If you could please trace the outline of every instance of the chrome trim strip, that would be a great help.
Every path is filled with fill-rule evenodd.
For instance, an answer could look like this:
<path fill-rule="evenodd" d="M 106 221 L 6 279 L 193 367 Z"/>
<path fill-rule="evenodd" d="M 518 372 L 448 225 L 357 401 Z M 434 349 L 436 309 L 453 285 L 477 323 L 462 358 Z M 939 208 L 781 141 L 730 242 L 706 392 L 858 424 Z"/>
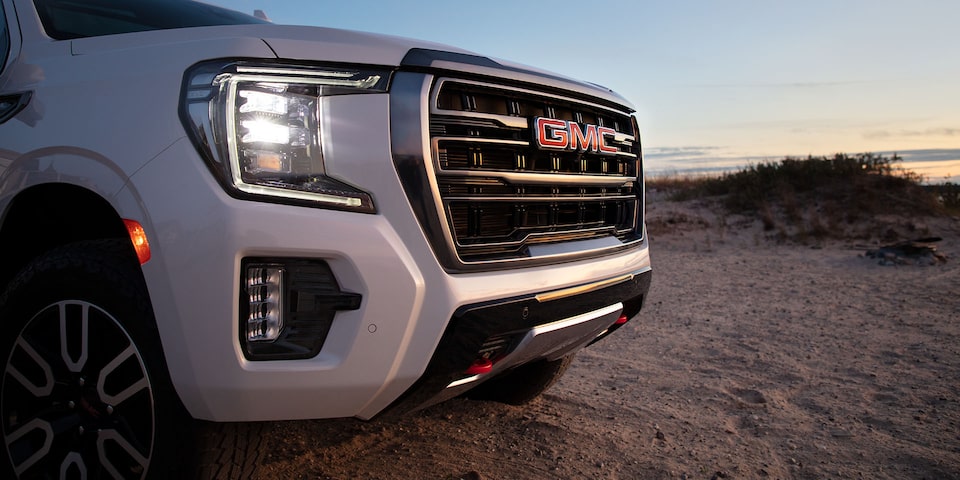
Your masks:
<path fill-rule="evenodd" d="M 623 275 L 616 277 L 592 283 L 535 295 L 535 299 L 540 303 L 544 303 L 581 294 L 598 290 L 613 285 L 633 280 L 636 276 L 645 273 L 649 268 L 642 271 Z"/>
<path fill-rule="evenodd" d="M 459 113 L 462 111 L 440 109 L 438 106 L 439 95 L 442 89 L 444 83 L 448 82 L 487 88 L 495 90 L 515 92 L 521 94 L 539 98 L 547 98 L 559 101 L 578 104 L 591 108 L 599 109 L 607 111 L 617 115 L 629 116 L 632 112 L 627 112 L 607 106 L 587 101 L 573 97 L 558 95 L 539 91 L 493 83 L 470 80 L 466 80 L 447 77 L 442 77 L 437 80 L 435 89 L 431 99 L 431 114 L 438 114 Z M 493 119 L 493 114 L 478 114 L 477 117 L 489 118 Z M 526 117 L 517 117 L 524 119 L 526 124 Z"/>
<path fill-rule="evenodd" d="M 520 146 L 525 147 L 531 146 L 529 141 L 516 140 L 496 139 L 480 137 L 461 137 L 439 136 L 432 139 L 434 148 L 437 148 L 438 142 L 441 141 L 490 144 L 501 145 Z"/>
<path fill-rule="evenodd" d="M 623 310 L 623 303 L 617 303 L 599 309 L 534 327 L 528 330 L 515 349 L 494 364 L 493 369 L 488 373 L 468 377 L 451 382 L 444 389 L 448 389 L 468 384 L 485 377 L 490 377 L 511 367 L 541 358 L 552 360 L 563 356 L 584 346 L 613 325 Z"/>
<path fill-rule="evenodd" d="M 287 75 L 293 74 L 298 75 L 341 78 L 348 78 L 354 76 L 354 72 L 330 70 L 314 70 L 302 68 L 279 68 L 259 66 L 239 65 L 236 67 L 237 73 L 249 73 Z"/>
<path fill-rule="evenodd" d="M 445 203 L 457 202 L 501 202 L 524 203 L 587 203 L 607 201 L 624 200 L 637 201 L 637 197 L 633 195 L 601 196 L 578 196 L 573 195 L 565 197 L 561 196 L 491 196 L 487 197 L 481 196 L 449 196 L 442 198 Z"/>
<path fill-rule="evenodd" d="M 461 248 L 479 250 L 490 247 L 520 248 L 529 244 L 544 243 L 537 240 L 541 238 L 545 238 L 549 241 L 553 241 L 558 237 L 570 238 L 568 240 L 587 239 L 600 233 L 607 234 L 611 232 L 618 232 L 614 225 L 588 229 L 570 230 L 562 232 L 558 234 L 554 232 L 538 232 L 525 235 L 522 239 L 509 242 L 489 242 L 476 245 L 457 243 Z"/>
<path fill-rule="evenodd" d="M 521 130 L 530 129 L 529 119 L 525 117 L 456 110 L 439 109 L 439 107 L 434 107 L 433 113 L 438 116 L 448 117 L 443 121 L 435 122 L 442 124 L 483 125 L 496 127 L 498 123 L 500 127 Z M 622 132 L 616 132 L 613 138 L 613 142 L 629 146 L 635 141 L 635 137 Z M 464 121 L 464 119 L 478 119 L 472 122 L 470 121 Z M 624 114 L 620 111 L 619 116 Z"/>
<path fill-rule="evenodd" d="M 616 176 L 612 175 L 606 176 L 567 174 L 543 172 L 538 173 L 512 172 L 493 170 L 462 170 L 444 169 L 435 173 L 439 177 L 470 177 L 487 178 L 494 177 L 501 178 L 511 183 L 522 183 L 528 185 L 538 185 L 575 184 L 589 186 L 612 186 L 627 187 L 638 179 L 634 176 Z"/>
<path fill-rule="evenodd" d="M 483 377 L 485 375 L 478 375 L 480 374 L 468 377 L 452 382 L 444 388 L 452 388 L 471 383 Z"/>
<path fill-rule="evenodd" d="M 538 326 L 533 328 L 528 335 L 535 336 L 555 331 L 581 323 L 589 320 L 607 315 L 615 311 L 622 310 L 622 303 L 618 303 L 607 307 L 566 319 L 564 319 Z"/>
<path fill-rule="evenodd" d="M 488 121 L 490 125 L 498 125 L 504 128 L 519 129 L 517 130 L 530 128 L 528 118 L 522 117 L 494 114 L 475 112 L 468 112 L 453 110 L 448 110 L 436 108 L 433 114 L 452 117 L 446 123 L 458 123 L 459 118 L 474 118 Z"/>
<path fill-rule="evenodd" d="M 480 137 L 455 137 L 438 135 L 432 139 L 434 148 L 438 148 L 438 143 L 442 141 L 447 142 L 478 143 L 477 144 L 495 144 L 530 147 L 530 142 L 525 141 L 511 140 L 495 139 Z M 616 153 L 607 155 L 607 157 L 622 157 L 628 159 L 637 159 L 638 155 L 628 152 L 622 151 L 618 149 Z M 563 153 L 563 151 L 556 151 L 559 153 Z"/>

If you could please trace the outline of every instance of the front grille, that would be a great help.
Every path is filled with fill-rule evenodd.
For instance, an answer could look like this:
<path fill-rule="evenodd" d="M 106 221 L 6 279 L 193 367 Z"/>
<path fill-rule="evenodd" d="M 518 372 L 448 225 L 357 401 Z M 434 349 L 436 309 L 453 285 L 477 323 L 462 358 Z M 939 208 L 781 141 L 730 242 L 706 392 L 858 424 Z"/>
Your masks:
<path fill-rule="evenodd" d="M 530 249 L 536 245 L 603 238 L 617 238 L 620 245 L 640 240 L 641 198 L 639 144 L 630 113 L 583 98 L 485 82 L 441 77 L 435 82 L 431 93 L 430 116 L 430 141 L 437 194 L 448 229 L 449 240 L 461 262 L 472 263 L 522 259 L 535 256 Z M 534 122 L 537 116 L 611 129 L 605 144 L 617 147 L 614 154 L 585 151 L 540 149 L 534 141 Z"/>

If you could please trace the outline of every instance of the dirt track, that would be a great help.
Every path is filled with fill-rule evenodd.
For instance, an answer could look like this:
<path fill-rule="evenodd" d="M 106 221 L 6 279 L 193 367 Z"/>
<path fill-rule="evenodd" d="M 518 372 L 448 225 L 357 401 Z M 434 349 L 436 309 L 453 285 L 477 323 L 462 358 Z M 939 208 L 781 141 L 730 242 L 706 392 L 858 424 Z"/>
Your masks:
<path fill-rule="evenodd" d="M 654 283 L 644 312 L 616 334 L 582 352 L 560 384 L 524 408 L 457 399 L 396 423 L 339 420 L 274 424 L 268 441 L 281 447 L 258 471 L 258 478 L 415 479 L 672 478 L 708 479 L 715 478 L 960 478 L 960 221 L 945 220 L 934 228 L 944 239 L 939 249 L 953 257 L 945 265 L 884 267 L 860 255 L 864 249 L 838 243 L 817 248 L 772 245 L 747 228 L 741 232 L 716 231 L 708 227 L 652 233 Z"/>

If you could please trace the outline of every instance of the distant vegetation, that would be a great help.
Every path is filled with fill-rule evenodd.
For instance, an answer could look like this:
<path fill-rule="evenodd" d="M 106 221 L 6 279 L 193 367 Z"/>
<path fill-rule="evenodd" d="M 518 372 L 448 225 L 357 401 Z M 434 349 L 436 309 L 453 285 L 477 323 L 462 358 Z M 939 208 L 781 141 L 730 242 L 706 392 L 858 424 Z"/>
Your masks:
<path fill-rule="evenodd" d="M 712 177 L 662 177 L 647 180 L 648 188 L 665 191 L 670 200 L 710 199 L 721 204 L 728 213 L 759 217 L 766 231 L 774 232 L 778 238 L 805 241 L 810 238 L 839 237 L 870 237 L 875 236 L 853 227 L 873 226 L 890 230 L 879 236 L 894 239 L 924 232 L 897 231 L 877 222 L 885 216 L 912 218 L 960 213 L 960 184 L 924 185 L 922 177 L 901 167 L 899 156 L 888 157 L 869 154 L 850 155 L 837 154 L 832 157 L 785 158 L 781 161 L 754 165 L 735 172 Z"/>

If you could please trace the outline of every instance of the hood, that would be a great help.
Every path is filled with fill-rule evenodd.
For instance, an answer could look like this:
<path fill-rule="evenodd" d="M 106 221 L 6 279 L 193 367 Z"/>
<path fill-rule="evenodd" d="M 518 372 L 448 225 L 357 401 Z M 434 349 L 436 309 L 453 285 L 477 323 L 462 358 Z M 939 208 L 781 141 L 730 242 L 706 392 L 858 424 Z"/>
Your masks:
<path fill-rule="evenodd" d="M 446 45 L 400 37 L 320 27 L 264 24 L 216 26 L 151 31 L 77 39 L 72 41 L 71 52 L 74 56 L 122 50 L 141 49 L 144 56 L 157 59 L 157 49 L 171 55 L 175 54 L 181 61 L 191 57 L 190 63 L 201 60 L 230 57 L 277 58 L 294 60 L 362 64 L 423 69 L 436 72 L 455 71 L 496 78 L 508 76 L 517 81 L 547 86 L 552 88 L 584 92 L 630 109 L 634 109 L 627 100 L 606 88 L 530 67 L 484 56 Z"/>
<path fill-rule="evenodd" d="M 78 39 L 72 40 L 71 52 L 75 55 L 95 54 L 115 50 L 159 47 L 166 45 L 182 47 L 188 44 L 206 45 L 227 45 L 233 43 L 233 48 L 225 49 L 221 56 L 242 56 L 241 51 L 248 48 L 250 57 L 262 57 L 266 56 L 297 60 L 355 63 L 390 66 L 399 66 L 408 51 L 415 48 L 464 53 L 468 52 L 450 46 L 398 37 L 320 27 L 252 24 L 248 25 L 214 26 L 150 31 Z M 263 49 L 252 46 L 250 41 L 267 45 L 273 54 L 265 56 Z"/>
<path fill-rule="evenodd" d="M 425 49 L 467 54 L 473 53 L 446 45 L 401 37 L 319 27 L 291 26 L 280 26 L 270 25 L 261 32 L 261 37 L 276 53 L 279 58 L 303 60 L 334 61 L 398 66 L 411 49 Z M 318 48 L 319 43 L 323 48 Z"/>

